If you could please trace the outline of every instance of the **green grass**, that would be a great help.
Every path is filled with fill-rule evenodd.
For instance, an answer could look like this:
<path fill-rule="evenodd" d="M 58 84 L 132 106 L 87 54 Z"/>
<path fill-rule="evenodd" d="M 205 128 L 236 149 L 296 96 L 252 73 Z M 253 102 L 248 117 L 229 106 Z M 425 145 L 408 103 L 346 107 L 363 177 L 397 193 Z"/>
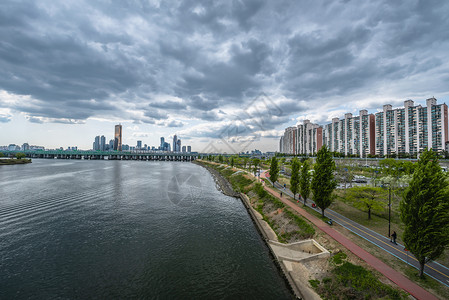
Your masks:
<path fill-rule="evenodd" d="M 237 174 L 237 175 L 227 177 L 228 181 L 230 182 L 233 187 L 234 190 L 246 193 L 251 189 L 250 186 L 253 182 L 253 180 L 247 178 L 241 174 Z"/>
<path fill-rule="evenodd" d="M 296 225 L 300 228 L 299 233 L 302 237 L 307 238 L 311 238 L 315 235 L 315 231 L 314 227 L 309 224 L 304 218 L 293 213 L 289 210 L 287 210 L 289 209 L 285 210 L 285 214 L 296 223 Z"/>
<path fill-rule="evenodd" d="M 326 222 L 330 220 L 329 218 L 325 216 L 324 218 L 321 213 L 307 206 L 304 206 L 303 203 L 300 207 L 307 211 L 310 214 Z M 325 209 L 325 213 L 326 215 L 326 211 Z"/>
<path fill-rule="evenodd" d="M 309 282 L 313 288 L 317 291 L 322 298 L 327 299 L 377 299 L 381 298 L 386 299 L 407 299 L 407 296 L 404 292 L 397 290 L 390 286 L 379 281 L 379 279 L 370 271 L 361 266 L 355 265 L 349 262 L 345 261 L 346 257 L 346 253 L 340 252 L 332 257 L 331 261 L 335 266 L 330 273 L 330 277 L 323 278 L 321 282 L 317 280 L 310 280 Z"/>
<path fill-rule="evenodd" d="M 31 159 L 0 159 L 0 165 L 6 165 L 23 164 L 30 163 L 32 162 Z"/>
<path fill-rule="evenodd" d="M 423 279 L 419 277 L 419 271 L 415 268 L 412 267 L 408 265 L 404 265 L 403 271 L 407 276 L 409 278 L 427 290 L 432 290 L 436 291 L 439 295 L 446 299 L 449 299 L 449 292 L 447 288 L 446 288 L 440 283 L 427 275 L 425 275 Z"/>
<path fill-rule="evenodd" d="M 341 265 L 347 257 L 346 253 L 342 252 L 339 252 L 337 253 L 331 258 L 333 263 L 337 265 Z"/>

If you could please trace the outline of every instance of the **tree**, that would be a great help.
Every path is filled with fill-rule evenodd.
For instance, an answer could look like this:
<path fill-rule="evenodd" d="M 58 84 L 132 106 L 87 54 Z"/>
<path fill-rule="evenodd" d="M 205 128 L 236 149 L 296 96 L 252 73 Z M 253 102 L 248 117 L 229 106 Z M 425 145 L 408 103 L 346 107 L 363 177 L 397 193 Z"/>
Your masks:
<path fill-rule="evenodd" d="M 403 197 L 400 203 L 401 219 L 405 226 L 403 238 L 406 247 L 416 258 L 420 265 L 419 276 L 423 277 L 425 264 L 431 260 L 437 259 L 443 252 L 446 246 L 449 245 L 449 195 L 448 188 L 449 184 L 445 175 L 439 165 L 437 155 L 431 150 L 426 150 L 421 154 L 411 181 L 408 188 L 404 192 Z"/>
<path fill-rule="evenodd" d="M 255 176 L 257 171 L 259 164 L 260 166 L 260 159 L 256 158 L 254 159 L 253 160 L 253 172 Z"/>
<path fill-rule="evenodd" d="M 295 199 L 295 195 L 298 193 L 299 189 L 299 174 L 300 164 L 297 158 L 293 158 L 291 164 L 291 168 L 292 172 L 290 182 L 290 189 L 294 196 L 293 199 Z"/>
<path fill-rule="evenodd" d="M 4 155 L 1 151 L 0 153 L 0 157 L 3 157 Z"/>
<path fill-rule="evenodd" d="M 275 158 L 277 157 L 272 157 L 271 161 L 269 175 L 270 173 L 270 178 L 273 183 L 274 184 L 277 180 L 279 175 L 279 171 L 278 160 Z"/>
<path fill-rule="evenodd" d="M 15 156 L 17 159 L 21 159 L 26 157 L 27 156 L 23 153 L 19 152 L 20 153 L 16 153 Z"/>
<path fill-rule="evenodd" d="M 246 167 L 248 163 L 248 157 L 244 157 L 243 160 L 243 169 L 246 169 Z"/>
<path fill-rule="evenodd" d="M 314 173 L 312 178 L 311 187 L 316 205 L 322 210 L 322 215 L 324 218 L 324 210 L 329 207 L 333 200 L 332 194 L 337 185 L 336 181 L 333 174 L 336 168 L 335 163 L 332 158 L 331 154 L 326 146 L 323 146 L 318 152 L 314 169 Z"/>
<path fill-rule="evenodd" d="M 311 176 L 309 170 L 310 172 L 310 167 L 309 162 L 308 160 L 304 160 L 301 170 L 300 183 L 300 192 L 304 200 L 304 204 L 305 206 L 308 196 L 309 198 L 310 192 L 310 180 Z"/>
<path fill-rule="evenodd" d="M 230 165 L 233 169 L 234 165 L 235 161 L 234 162 L 234 157 L 231 157 L 230 161 Z"/>
<path fill-rule="evenodd" d="M 360 186 L 358 187 L 354 187 L 348 190 L 347 196 L 349 200 L 353 201 L 355 207 L 363 210 L 367 211 L 369 221 L 371 218 L 371 212 L 380 212 L 384 207 L 384 203 L 380 200 L 385 198 L 385 192 L 382 188 L 378 187 L 364 186 Z"/>
<path fill-rule="evenodd" d="M 218 156 L 218 161 L 221 163 L 223 163 L 223 156 L 221 155 Z"/>

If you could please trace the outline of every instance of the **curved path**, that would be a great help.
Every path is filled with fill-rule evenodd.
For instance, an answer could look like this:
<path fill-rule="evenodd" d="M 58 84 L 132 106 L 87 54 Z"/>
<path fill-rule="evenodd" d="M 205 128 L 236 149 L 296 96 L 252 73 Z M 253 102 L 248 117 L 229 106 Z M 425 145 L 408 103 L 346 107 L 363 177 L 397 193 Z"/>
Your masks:
<path fill-rule="evenodd" d="M 357 245 L 342 234 L 315 216 L 309 213 L 291 201 L 280 197 L 280 192 L 266 186 L 263 186 L 267 191 L 288 206 L 303 216 L 324 232 L 330 236 L 353 253 L 362 259 L 372 267 L 381 273 L 416 298 L 425 300 L 430 299 L 438 299 L 438 298 L 403 275 Z M 376 239 L 374 234 L 378 234 L 356 223 L 360 229 L 360 234 L 354 231 L 358 235 L 366 234 L 368 236 L 373 235 L 372 241 L 367 238 L 365 238 L 374 244 L 380 244 L 384 246 L 389 245 L 389 240 L 379 235 L 382 238 Z M 352 231 L 349 226 L 346 222 L 351 220 L 339 217 L 340 215 L 327 209 L 325 214 L 346 228 Z M 399 245 L 395 245 L 391 243 L 392 249 L 398 249 L 403 246 Z M 290 190 L 282 190 L 283 193 L 291 195 Z M 266 172 L 263 172 L 261 176 L 267 179 Z M 392 253 L 380 246 L 379 246 L 386 251 Z M 411 255 L 409 259 L 411 262 Z"/>

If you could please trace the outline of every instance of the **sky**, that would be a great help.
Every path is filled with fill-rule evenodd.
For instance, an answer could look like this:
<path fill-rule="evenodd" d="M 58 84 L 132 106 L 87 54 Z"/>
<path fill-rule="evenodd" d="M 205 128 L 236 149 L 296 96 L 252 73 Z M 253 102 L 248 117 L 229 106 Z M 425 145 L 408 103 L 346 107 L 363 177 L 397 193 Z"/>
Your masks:
<path fill-rule="evenodd" d="M 108 140 L 112 138 L 115 124 L 123 124 L 123 142 L 132 146 L 139 140 L 150 146 L 159 146 L 162 135 L 169 142 L 176 133 L 184 145 L 191 145 L 193 151 L 230 153 L 249 150 L 276 151 L 284 129 L 306 119 L 324 125 L 334 117 L 343 117 L 348 111 L 356 115 L 361 108 L 377 113 L 385 103 L 399 108 L 407 98 L 424 105 L 426 98 L 435 97 L 440 104 L 449 100 L 449 1 L 342 1 L 266 1 L 260 0 L 192 1 L 82 1 L 14 1 L 2 0 L 0 4 L 0 145 L 28 143 L 53 148 L 76 146 L 82 149 L 90 149 L 96 135 L 105 135 Z"/>

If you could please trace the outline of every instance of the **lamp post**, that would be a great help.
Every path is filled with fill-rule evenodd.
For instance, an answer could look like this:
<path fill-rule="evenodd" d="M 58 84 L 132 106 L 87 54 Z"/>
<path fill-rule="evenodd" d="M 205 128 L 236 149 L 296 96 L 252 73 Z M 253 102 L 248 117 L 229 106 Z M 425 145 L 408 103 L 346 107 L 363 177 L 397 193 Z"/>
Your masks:
<path fill-rule="evenodd" d="M 388 222 L 389 220 L 388 229 L 388 237 L 390 237 L 390 233 L 391 221 L 391 184 L 389 184 L 389 206 L 388 204 L 389 208 L 389 217 Z"/>

